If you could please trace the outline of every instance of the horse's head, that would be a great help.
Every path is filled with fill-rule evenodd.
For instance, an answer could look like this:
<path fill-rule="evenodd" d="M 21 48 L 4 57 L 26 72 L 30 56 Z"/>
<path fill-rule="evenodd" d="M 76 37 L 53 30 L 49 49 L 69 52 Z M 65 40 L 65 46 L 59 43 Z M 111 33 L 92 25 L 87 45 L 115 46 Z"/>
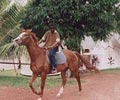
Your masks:
<path fill-rule="evenodd" d="M 27 29 L 23 31 L 18 37 L 13 40 L 14 44 L 19 45 L 29 45 L 31 43 L 37 43 L 38 40 L 34 33 L 33 33 L 31 29 Z"/>

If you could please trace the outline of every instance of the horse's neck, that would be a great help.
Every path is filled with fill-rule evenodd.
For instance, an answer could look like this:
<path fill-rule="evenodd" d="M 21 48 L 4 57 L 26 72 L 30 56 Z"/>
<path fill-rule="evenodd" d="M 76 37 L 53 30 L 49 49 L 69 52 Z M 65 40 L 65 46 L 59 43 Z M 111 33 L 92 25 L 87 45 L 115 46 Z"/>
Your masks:
<path fill-rule="evenodd" d="M 42 50 L 38 45 L 34 44 L 35 45 L 30 44 L 26 46 L 28 47 L 27 48 L 31 61 L 35 61 L 38 56 L 41 55 L 42 55 Z"/>

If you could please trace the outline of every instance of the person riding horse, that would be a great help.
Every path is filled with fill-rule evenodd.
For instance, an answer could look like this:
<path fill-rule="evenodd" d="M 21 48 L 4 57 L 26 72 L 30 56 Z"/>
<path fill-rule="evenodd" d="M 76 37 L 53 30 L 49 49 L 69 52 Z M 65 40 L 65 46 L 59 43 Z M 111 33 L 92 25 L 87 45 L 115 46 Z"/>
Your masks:
<path fill-rule="evenodd" d="M 38 43 L 38 39 L 35 34 L 36 33 L 32 32 L 32 29 L 25 29 L 20 35 L 13 40 L 13 44 L 15 47 L 21 45 L 25 45 L 27 49 L 30 59 L 30 68 L 32 72 L 32 76 L 30 81 L 29 83 L 30 89 L 31 87 L 32 92 L 40 96 L 38 100 L 42 100 L 43 98 L 45 84 L 47 76 L 47 75 L 50 71 L 49 66 L 49 64 L 47 60 L 46 51 L 43 47 L 39 47 L 37 43 Z M 59 97 L 63 96 L 61 95 L 63 94 L 67 79 L 66 73 L 69 68 L 70 70 L 73 74 L 76 79 L 78 84 L 78 88 L 79 92 L 82 90 L 81 86 L 81 82 L 79 72 L 78 73 L 79 60 L 80 60 L 85 64 L 87 68 L 91 69 L 96 68 L 86 59 L 80 54 L 78 52 L 74 52 L 70 50 L 66 49 L 62 49 L 61 51 L 63 52 L 66 58 L 66 59 L 65 63 L 58 63 L 57 66 L 57 71 L 60 72 L 61 72 L 62 84 L 60 85 L 62 85 L 59 91 L 56 96 Z M 40 91 L 36 91 L 36 89 L 34 89 L 33 84 L 36 79 L 40 74 L 41 78 Z M 52 47 L 56 47 L 59 43 L 59 38 L 57 38 L 53 41 L 55 41 L 53 45 L 51 45 Z M 47 38 L 45 37 L 44 37 L 42 41 L 45 39 Z M 50 44 L 49 46 L 48 44 L 48 48 L 50 48 Z M 61 53 L 60 51 L 59 53 L 55 53 L 57 54 Z M 54 28 L 54 32 L 56 32 L 55 30 Z M 53 32 L 52 36 L 54 34 Z M 57 32 L 56 34 L 58 34 Z M 55 34 L 54 36 L 56 36 Z"/>
<path fill-rule="evenodd" d="M 43 42 L 45 43 L 43 47 L 49 50 L 49 56 L 48 56 L 50 60 L 50 62 L 52 66 L 52 73 L 56 73 L 57 72 L 56 67 L 57 69 L 57 63 L 56 62 L 55 55 L 58 50 L 58 47 L 60 43 L 60 36 L 58 32 L 56 31 L 56 27 L 54 25 L 50 25 L 49 28 L 49 29 L 44 35 L 40 41 L 37 43 L 39 44 Z"/>

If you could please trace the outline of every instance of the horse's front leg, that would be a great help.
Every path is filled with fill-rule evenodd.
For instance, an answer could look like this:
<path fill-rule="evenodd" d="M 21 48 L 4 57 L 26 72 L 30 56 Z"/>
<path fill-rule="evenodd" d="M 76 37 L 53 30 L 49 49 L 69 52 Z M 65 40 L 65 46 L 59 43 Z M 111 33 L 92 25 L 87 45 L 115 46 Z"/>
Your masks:
<path fill-rule="evenodd" d="M 62 82 L 62 86 L 59 91 L 57 95 L 57 97 L 60 97 L 63 93 L 65 84 L 66 84 L 67 79 L 66 74 L 66 70 L 65 70 L 61 72 Z"/>
<path fill-rule="evenodd" d="M 40 98 L 37 100 L 42 100 L 44 90 L 45 84 L 47 73 L 43 72 L 41 74 L 41 84 L 40 89 L 41 87 Z"/>
<path fill-rule="evenodd" d="M 40 94 L 34 89 L 32 85 L 35 80 L 37 77 L 37 75 L 33 73 L 32 72 L 32 76 L 31 79 L 29 83 L 30 89 L 31 87 L 32 92 L 38 95 Z"/>

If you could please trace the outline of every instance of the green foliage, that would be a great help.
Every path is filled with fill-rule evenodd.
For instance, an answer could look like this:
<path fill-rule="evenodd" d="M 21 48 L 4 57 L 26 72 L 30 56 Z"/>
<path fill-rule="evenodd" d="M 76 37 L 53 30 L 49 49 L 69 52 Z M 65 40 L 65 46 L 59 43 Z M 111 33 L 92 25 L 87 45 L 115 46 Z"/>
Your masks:
<path fill-rule="evenodd" d="M 116 25 L 117 33 L 118 31 L 120 35 L 120 6 L 119 9 L 116 10 L 116 14 L 115 19 L 116 17 L 116 23 L 115 21 Z"/>
<path fill-rule="evenodd" d="M 8 0 L 1 0 L 0 5 L 1 6 L 0 11 L 0 42 L 4 42 L 5 40 L 7 43 L 12 41 L 11 40 L 13 37 L 10 35 L 15 34 L 17 33 L 15 32 L 20 33 L 18 32 L 19 30 L 19 22 L 24 10 L 22 6 L 21 8 L 21 6 L 16 4 L 16 2 L 12 2 L 11 0 L 11 2 Z"/>
<path fill-rule="evenodd" d="M 48 27 L 49 23 L 53 23 L 56 24 L 57 27 L 60 32 L 62 37 L 63 37 L 67 35 L 71 36 L 68 38 L 72 38 L 73 36 L 80 37 L 80 39 L 84 39 L 84 37 L 85 35 L 90 36 L 95 40 L 105 40 L 108 36 L 110 32 L 111 31 L 115 30 L 115 28 L 113 24 L 116 19 L 115 18 L 116 14 L 115 11 L 116 9 L 115 4 L 116 4 L 120 1 L 118 0 L 61 0 L 34 0 L 28 8 L 25 9 L 27 9 L 24 16 L 21 21 L 21 25 L 24 27 L 31 27 L 39 37 L 42 37 L 43 33 L 47 30 L 47 25 Z"/>
<path fill-rule="evenodd" d="M 81 49 L 82 49 L 80 45 L 81 41 L 82 40 L 78 37 L 74 36 L 71 38 L 69 38 L 65 39 L 65 44 L 63 45 L 66 45 L 68 49 L 75 50 L 73 51 L 77 51 Z"/>
<path fill-rule="evenodd" d="M 22 52 L 27 50 L 22 47 L 18 49 L 17 47 L 16 50 L 13 46 L 13 44 L 11 43 L 14 38 L 17 37 L 20 32 L 20 20 L 23 14 L 25 9 L 24 9 L 25 7 L 20 4 L 21 3 L 16 0 L 0 0 L 0 57 L 9 58 L 9 57 L 11 58 L 12 57 L 13 59 L 13 55 L 15 57 L 19 57 L 23 54 L 22 53 L 24 54 L 24 52 Z"/>
<path fill-rule="evenodd" d="M 0 47 L 0 58 L 5 59 L 10 59 L 19 58 L 23 55 L 26 55 L 26 58 L 30 57 L 28 55 L 28 54 L 27 50 L 25 46 L 14 47 L 13 43 L 8 43 Z"/>

